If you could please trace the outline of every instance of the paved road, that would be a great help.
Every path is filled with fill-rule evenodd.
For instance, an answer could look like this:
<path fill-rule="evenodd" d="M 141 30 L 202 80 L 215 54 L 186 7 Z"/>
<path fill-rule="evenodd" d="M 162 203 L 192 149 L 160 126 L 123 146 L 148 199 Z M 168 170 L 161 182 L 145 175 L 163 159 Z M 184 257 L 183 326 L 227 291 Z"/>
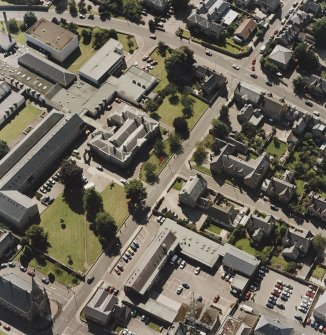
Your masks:
<path fill-rule="evenodd" d="M 250 65 L 252 57 L 236 61 L 230 57 L 214 52 L 211 58 L 206 56 L 204 48 L 197 44 L 190 42 L 181 40 L 175 36 L 174 32 L 164 32 L 156 31 L 157 40 L 160 40 L 175 48 L 181 45 L 186 45 L 194 51 L 198 63 L 206 65 L 225 74 L 228 80 L 228 88 L 229 92 L 233 92 L 239 80 L 244 80 L 266 89 L 265 82 L 265 78 L 261 74 L 257 80 L 250 78 Z M 158 183 L 148 189 L 149 193 L 147 202 L 148 206 L 152 207 L 160 197 L 176 174 L 180 171 L 190 174 L 186 164 L 197 142 L 201 140 L 208 128 L 213 118 L 217 116 L 217 112 L 225 100 L 220 97 L 212 107 L 208 109 L 193 129 L 189 140 L 184 143 L 183 153 L 172 159 L 160 175 L 160 179 Z M 78 319 L 79 316 L 77 312 L 85 302 L 86 299 L 95 288 L 96 282 L 102 278 L 111 264 L 113 259 L 103 254 L 90 272 L 96 277 L 96 281 L 91 285 L 82 283 L 74 290 L 74 294 L 70 299 L 64 308 L 64 311 L 55 323 L 53 333 L 58 334 L 85 334 L 89 333 L 87 326 L 83 325 Z M 148 54 L 150 50 L 156 46 L 157 42 L 148 38 L 149 34 L 147 27 L 136 25 L 124 20 L 114 19 L 103 23 L 97 16 L 94 20 L 83 20 L 76 18 L 72 19 L 70 15 L 65 13 L 61 15 L 49 12 L 36 14 L 45 18 L 50 19 L 54 16 L 59 17 L 63 17 L 70 21 L 81 24 L 106 28 L 113 28 L 117 30 L 135 35 L 139 47 L 138 51 L 128 58 L 128 63 L 130 64 L 140 59 L 144 54 Z M 137 227 L 137 223 L 129 218 L 119 237 L 122 246 L 124 245 Z M 299 100 L 293 94 L 291 86 L 288 88 L 282 87 L 282 91 L 288 101 L 303 109 L 305 108 L 304 102 Z M 21 20 L 24 14 L 23 12 L 10 12 L 7 16 Z M 235 192 L 235 197 L 241 197 L 235 189 L 230 190 L 226 185 L 222 191 L 229 193 Z M 277 95 L 280 91 L 280 87 L 274 86 L 268 89 Z M 233 62 L 239 64 L 241 68 L 240 72 L 232 68 Z M 315 108 L 325 117 L 325 111 L 320 108 Z M 97 334 L 106 332 L 96 329 Z M 253 57 L 257 57 L 257 51 L 255 51 Z M 249 202 L 249 198 L 245 200 Z"/>

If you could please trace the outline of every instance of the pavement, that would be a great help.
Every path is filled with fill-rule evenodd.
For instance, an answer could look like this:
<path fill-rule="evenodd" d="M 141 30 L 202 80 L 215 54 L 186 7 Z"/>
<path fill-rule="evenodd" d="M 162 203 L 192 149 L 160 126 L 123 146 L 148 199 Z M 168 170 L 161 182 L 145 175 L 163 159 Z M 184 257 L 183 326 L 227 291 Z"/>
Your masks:
<path fill-rule="evenodd" d="M 267 77 L 262 73 L 257 72 L 258 78 L 254 79 L 250 77 L 251 70 L 250 66 L 252 58 L 258 58 L 260 43 L 249 57 L 237 61 L 232 58 L 213 51 L 211 57 L 207 56 L 203 47 L 198 44 L 180 39 L 175 34 L 175 30 L 171 31 L 167 28 L 166 32 L 156 31 L 157 40 L 153 41 L 149 37 L 150 33 L 147 26 L 139 26 L 128 21 L 119 19 L 113 19 L 103 22 L 96 15 L 94 20 L 72 18 L 69 13 L 58 14 L 51 11 L 47 13 L 38 13 L 36 14 L 50 20 L 55 16 L 59 18 L 63 17 L 72 22 L 89 26 L 96 26 L 104 28 L 113 28 L 119 31 L 135 35 L 139 49 L 127 58 L 129 65 L 141 59 L 143 55 L 147 54 L 157 45 L 157 41 L 163 41 L 174 49 L 184 44 L 194 51 L 197 62 L 224 74 L 228 80 L 228 90 L 231 95 L 240 79 L 270 91 L 277 96 L 281 93 L 290 104 L 296 105 L 303 110 L 307 109 L 303 100 L 294 95 L 291 85 L 285 86 L 274 85 L 268 88 L 265 83 Z M 68 300 L 64 307 L 64 311 L 55 322 L 53 329 L 47 331 L 46 334 L 88 334 L 92 333 L 101 334 L 107 334 L 106 330 L 90 328 L 80 321 L 78 312 L 96 287 L 96 282 L 107 276 L 107 269 L 112 267 L 115 257 L 110 257 L 103 252 L 90 272 L 97 279 L 90 285 L 82 283 L 72 291 L 72 296 L 67 295 Z M 188 161 L 197 142 L 201 140 L 206 134 L 213 118 L 217 118 L 217 112 L 226 101 L 224 98 L 218 98 L 215 102 L 204 114 L 192 130 L 190 138 L 183 144 L 183 152 L 171 160 L 159 176 L 159 182 L 148 188 L 147 206 L 151 208 L 166 191 L 178 173 L 188 176 L 196 172 L 189 169 Z M 221 186 L 217 184 L 213 178 L 205 176 L 208 180 L 209 186 L 253 208 L 258 207 L 267 213 L 271 212 L 269 205 L 260 199 L 252 199 L 244 192 L 227 184 Z M 122 246 L 126 244 L 139 225 L 133 218 L 129 217 L 126 222 L 118 237 Z M 8 19 L 13 18 L 21 21 L 25 12 L 7 12 Z M 271 27 L 264 38 L 267 40 L 274 30 L 281 25 L 278 20 Z M 296 224 L 280 211 L 276 214 L 291 224 Z M 324 119 L 326 112 L 322 106 L 315 106 L 313 110 L 318 110 Z M 294 1 L 287 1 L 283 8 L 283 12 L 286 13 Z M 234 63 L 240 64 L 240 72 L 231 67 Z M 323 228 L 318 227 L 317 231 Z M 312 114 L 312 110 L 307 111 Z M 265 309 L 261 310 L 265 313 Z"/>

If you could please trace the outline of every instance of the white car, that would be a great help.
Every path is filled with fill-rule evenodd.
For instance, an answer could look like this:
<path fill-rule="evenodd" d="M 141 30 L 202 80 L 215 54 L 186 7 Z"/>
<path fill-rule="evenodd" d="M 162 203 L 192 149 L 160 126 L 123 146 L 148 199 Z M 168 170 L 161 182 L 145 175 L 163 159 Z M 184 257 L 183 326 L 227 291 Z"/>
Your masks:
<path fill-rule="evenodd" d="M 183 287 L 180 285 L 177 289 L 176 292 L 179 296 L 182 292 L 183 290 Z"/>
<path fill-rule="evenodd" d="M 317 111 L 313 111 L 313 114 L 316 116 L 320 116 L 320 113 Z"/>
<path fill-rule="evenodd" d="M 240 68 L 240 66 L 236 64 L 233 64 L 232 67 L 237 70 L 241 69 Z"/>
<path fill-rule="evenodd" d="M 195 275 L 198 275 L 200 273 L 201 269 L 202 268 L 198 267 L 195 269 Z"/>
<path fill-rule="evenodd" d="M 127 182 L 127 180 L 123 178 L 121 178 L 120 181 L 122 184 L 126 184 Z"/>
<path fill-rule="evenodd" d="M 205 51 L 206 55 L 211 56 L 212 56 L 212 53 L 208 50 Z"/>
<path fill-rule="evenodd" d="M 281 20 L 281 24 L 284 25 L 286 21 L 286 18 L 284 18 Z"/>
<path fill-rule="evenodd" d="M 183 259 L 180 265 L 180 269 L 181 269 L 185 268 L 186 264 L 186 263 Z"/>

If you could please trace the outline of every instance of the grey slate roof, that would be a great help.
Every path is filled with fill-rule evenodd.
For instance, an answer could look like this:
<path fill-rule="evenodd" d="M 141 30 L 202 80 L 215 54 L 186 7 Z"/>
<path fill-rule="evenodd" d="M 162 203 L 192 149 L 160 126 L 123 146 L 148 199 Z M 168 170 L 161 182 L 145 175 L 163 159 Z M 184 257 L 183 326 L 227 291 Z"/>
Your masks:
<path fill-rule="evenodd" d="M 293 334 L 293 327 L 275 320 L 267 316 L 263 315 L 262 314 L 255 328 L 255 335 L 289 335 Z"/>
<path fill-rule="evenodd" d="M 244 251 L 241 250 L 229 244 L 224 244 L 225 251 L 225 255 L 223 259 L 222 263 L 233 270 L 242 274 L 246 276 L 252 276 L 260 262 L 258 259 Z"/>
<path fill-rule="evenodd" d="M 10 217 L 17 222 L 19 222 L 23 219 L 25 214 L 28 209 L 36 205 L 35 201 L 27 196 L 15 190 L 11 190 L 7 191 L 2 190 L 0 193 L 0 216 L 6 216 Z"/>
<path fill-rule="evenodd" d="M 293 53 L 293 51 L 280 45 L 276 45 L 272 52 L 271 53 L 268 58 L 282 64 L 287 65 L 290 61 L 292 57 Z"/>
<path fill-rule="evenodd" d="M 0 102 L 11 90 L 10 86 L 5 82 L 4 81 L 0 81 Z"/>
<path fill-rule="evenodd" d="M 324 292 L 319 298 L 315 306 L 314 311 L 315 312 L 326 317 L 326 292 Z"/>
<path fill-rule="evenodd" d="M 179 192 L 181 193 L 185 193 L 190 195 L 196 201 L 206 190 L 206 183 L 201 176 L 196 175 L 189 178 L 185 185 L 183 186 L 181 191 Z"/>
<path fill-rule="evenodd" d="M 68 71 L 62 67 L 54 63 L 43 57 L 40 57 L 30 53 L 26 53 L 18 58 L 18 63 L 22 66 L 27 68 L 33 72 L 36 73 L 54 83 L 58 83 L 64 87 L 68 87 L 77 79 L 76 75 Z"/>
<path fill-rule="evenodd" d="M 235 91 L 235 95 L 237 95 L 243 99 L 241 100 L 244 100 L 250 103 L 258 104 L 258 103 L 261 98 L 261 94 L 262 92 L 258 87 L 254 86 L 251 85 L 245 82 L 240 82 Z"/>

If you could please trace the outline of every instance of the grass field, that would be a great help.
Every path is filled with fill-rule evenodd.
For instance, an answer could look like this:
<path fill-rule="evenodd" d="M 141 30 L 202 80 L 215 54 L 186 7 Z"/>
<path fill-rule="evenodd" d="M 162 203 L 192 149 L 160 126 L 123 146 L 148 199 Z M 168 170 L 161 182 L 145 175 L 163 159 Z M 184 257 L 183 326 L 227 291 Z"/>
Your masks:
<path fill-rule="evenodd" d="M 202 173 L 206 174 L 210 176 L 212 176 L 212 173 L 210 169 L 204 166 L 200 165 L 198 165 L 193 162 L 192 167 L 193 169 L 197 170 Z"/>
<path fill-rule="evenodd" d="M 133 35 L 130 39 L 133 43 L 133 44 L 129 49 L 128 42 L 128 35 L 123 33 L 118 33 L 118 40 L 122 43 L 123 47 L 126 52 L 132 53 L 138 48 L 136 40 L 134 37 Z"/>
<path fill-rule="evenodd" d="M 18 135 L 22 134 L 25 129 L 36 119 L 40 116 L 41 112 L 38 108 L 31 104 L 27 104 L 21 111 L 10 119 L 10 122 L 5 125 L 0 131 L 0 139 L 6 141 L 9 146 L 10 146 L 12 142 L 16 139 Z"/>
<path fill-rule="evenodd" d="M 243 238 L 243 239 L 238 240 L 235 245 L 238 248 L 249 253 L 250 254 L 255 255 L 257 254 L 257 250 L 250 245 L 250 241 L 247 238 Z"/>
<path fill-rule="evenodd" d="M 163 103 L 162 103 L 156 113 L 160 116 L 160 121 L 161 121 L 172 127 L 173 126 L 173 122 L 176 117 L 183 116 L 181 102 L 176 105 L 171 104 L 168 96 L 164 98 Z M 189 129 L 191 130 L 195 124 L 207 108 L 209 106 L 197 98 L 193 97 L 191 98 L 194 100 L 193 111 L 193 115 L 187 119 Z M 178 97 L 181 98 L 181 93 L 177 93 Z"/>
<path fill-rule="evenodd" d="M 71 265 L 74 270 L 84 272 L 95 260 L 102 250 L 102 247 L 94 233 L 89 229 L 90 223 L 85 219 L 82 201 L 82 194 L 75 194 L 70 196 L 67 203 L 61 194 L 48 209 L 41 215 L 41 224 L 48 233 L 50 246 L 49 250 L 49 254 L 63 263 L 68 265 L 68 257 L 71 257 L 73 263 Z M 128 214 L 126 200 L 124 191 L 121 186 L 116 185 L 111 189 L 105 189 L 102 195 L 105 210 L 111 214 L 115 218 L 117 225 L 121 224 Z M 63 229 L 61 226 L 61 220 L 67 226 Z"/>
<path fill-rule="evenodd" d="M 287 147 L 287 144 L 283 142 L 279 141 L 276 141 L 272 140 L 267 147 L 265 151 L 266 151 L 267 154 L 270 154 L 278 158 L 279 157 L 283 156 L 286 151 Z"/>
<path fill-rule="evenodd" d="M 212 224 L 210 224 L 204 229 L 208 229 L 207 230 L 212 232 L 218 235 L 222 232 L 222 229 L 216 225 Z"/>
<path fill-rule="evenodd" d="M 318 265 L 317 265 L 312 274 L 312 277 L 316 278 L 320 280 L 322 280 L 324 277 L 326 273 L 326 269 L 325 268 Z"/>
<path fill-rule="evenodd" d="M 155 92 L 157 92 L 165 87 L 169 84 L 166 71 L 164 62 L 165 58 L 169 56 L 170 54 L 169 50 L 166 51 L 166 55 L 167 56 L 163 57 L 158 53 L 158 49 L 156 48 L 150 55 L 150 57 L 158 63 L 150 72 L 153 75 L 159 78 L 161 80 L 158 84 L 154 89 Z"/>
<path fill-rule="evenodd" d="M 184 182 L 181 178 L 177 178 L 174 183 L 173 182 L 172 188 L 178 191 L 182 191 L 181 190 L 183 186 Z"/>
<path fill-rule="evenodd" d="M 276 268 L 283 270 L 286 268 L 287 264 L 287 262 L 282 258 L 281 257 L 273 256 L 271 261 L 271 265 Z"/>
<path fill-rule="evenodd" d="M 166 163 L 169 159 L 171 155 L 170 146 L 169 148 L 168 140 L 164 140 L 166 141 L 163 141 L 163 144 L 166 155 L 160 160 L 159 157 L 157 157 L 153 151 L 151 153 L 147 161 L 145 162 L 149 162 L 154 164 L 156 168 L 155 169 L 155 174 L 158 175 L 162 170 L 165 166 Z M 144 164 L 142 164 L 140 172 L 140 176 L 141 180 L 146 181 L 146 178 L 144 170 Z"/>

